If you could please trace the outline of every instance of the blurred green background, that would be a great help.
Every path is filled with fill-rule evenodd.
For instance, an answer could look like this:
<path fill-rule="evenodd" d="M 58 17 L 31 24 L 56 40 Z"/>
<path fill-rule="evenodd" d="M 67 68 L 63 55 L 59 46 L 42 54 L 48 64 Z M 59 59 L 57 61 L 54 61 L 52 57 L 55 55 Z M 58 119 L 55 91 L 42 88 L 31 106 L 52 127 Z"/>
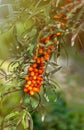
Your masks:
<path fill-rule="evenodd" d="M 67 52 L 69 52 L 67 60 L 66 56 L 63 51 L 61 55 L 58 59 L 58 64 L 63 67 L 62 68 L 60 71 L 53 75 L 53 78 L 60 84 L 61 88 L 57 93 L 56 98 L 57 96 L 56 102 L 54 102 L 53 98 L 54 98 L 52 94 L 49 94 L 49 98 L 50 100 L 51 101 L 47 102 L 43 100 L 43 106 L 31 115 L 33 120 L 34 126 L 34 130 L 84 130 L 84 55 L 82 51 L 80 50 L 74 49 L 76 48 L 67 47 Z M 0 1 L 0 25 L 0 64 L 9 54 L 9 52 L 10 46 L 14 46 L 15 41 L 14 40 L 11 31 L 12 33 L 11 23 L 9 23 L 9 31 L 4 30 L 6 31 L 3 34 L 2 32 L 3 28 L 4 28 L 3 24 L 5 23 L 7 12 L 7 10 L 10 16 L 11 16 L 13 12 L 13 9 L 11 5 L 7 3 L 13 3 L 10 1 L 11 2 L 4 0 L 2 1 Z M 0 100 L 0 123 L 1 123 L 6 115 L 11 112 L 14 107 L 19 104 L 21 96 L 21 93 L 17 92 L 10 95 L 8 95 L 3 99 L 5 100 Z M 19 31 L 19 35 L 24 30 L 23 23 L 22 23 L 18 21 L 17 23 L 17 27 Z M 2 68 L 6 71 L 7 71 L 7 66 L 9 63 L 9 61 L 7 61 L 3 64 Z M 4 88 L 6 89 L 6 85 L 5 87 L 1 88 L 1 89 L 0 93 L 4 91 Z M 22 126 L 18 126 L 20 127 L 16 130 L 23 130 L 23 128 Z M 4 15 L 2 15 L 2 9 L 3 11 L 2 4 L 4 7 Z M 0 80 L 0 84 L 2 81 L 3 80 Z M 5 130 L 9 130 L 9 129 L 3 129 Z M 11 12 L 8 10 L 11 9 Z M 8 29 L 8 24 L 7 27 Z M 83 42 L 83 37 L 82 40 Z M 6 9 L 5 7 L 6 5 Z M 11 128 L 10 129 L 11 130 L 12 130 Z"/>

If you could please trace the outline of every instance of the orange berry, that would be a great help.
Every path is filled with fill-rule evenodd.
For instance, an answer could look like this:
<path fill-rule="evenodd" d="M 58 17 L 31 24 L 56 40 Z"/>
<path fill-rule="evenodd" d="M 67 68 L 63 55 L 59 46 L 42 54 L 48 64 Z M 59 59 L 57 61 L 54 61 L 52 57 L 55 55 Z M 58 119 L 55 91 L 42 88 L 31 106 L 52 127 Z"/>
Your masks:
<path fill-rule="evenodd" d="M 44 55 L 47 55 L 47 49 L 44 53 Z"/>
<path fill-rule="evenodd" d="M 51 52 L 51 51 L 48 47 L 47 53 L 50 54 Z"/>
<path fill-rule="evenodd" d="M 56 35 L 58 36 L 62 33 L 59 32 L 57 32 Z"/>
<path fill-rule="evenodd" d="M 34 85 L 32 81 L 32 84 L 29 86 L 33 87 Z"/>
<path fill-rule="evenodd" d="M 61 25 L 64 26 L 65 26 L 65 23 L 62 22 Z"/>
<path fill-rule="evenodd" d="M 25 88 L 28 88 L 30 86 L 27 84 L 25 84 Z"/>
<path fill-rule="evenodd" d="M 32 95 L 34 95 L 34 91 L 32 90 L 30 90 L 29 94 Z"/>
<path fill-rule="evenodd" d="M 47 43 L 49 42 L 50 38 L 50 36 L 48 36 L 46 37 L 44 42 Z"/>
<path fill-rule="evenodd" d="M 36 80 L 32 80 L 32 84 L 36 84 Z"/>
<path fill-rule="evenodd" d="M 44 79 L 40 76 L 38 76 L 37 83 L 42 82 L 40 81 Z"/>
<path fill-rule="evenodd" d="M 40 60 L 42 63 L 44 61 L 44 57 L 41 57 Z"/>
<path fill-rule="evenodd" d="M 25 92 L 28 92 L 28 89 L 26 88 L 25 87 L 23 91 Z"/>
<path fill-rule="evenodd" d="M 40 61 L 40 58 L 37 58 L 36 62 L 39 63 L 40 63 L 41 59 Z"/>
<path fill-rule="evenodd" d="M 55 15 L 54 18 L 61 18 L 57 15 Z"/>
<path fill-rule="evenodd" d="M 37 58 L 37 56 L 35 56 L 31 59 L 36 60 Z"/>
<path fill-rule="evenodd" d="M 33 76 L 33 78 L 35 81 L 37 77 L 35 76 Z"/>
<path fill-rule="evenodd" d="M 49 59 L 49 55 L 44 55 L 44 59 L 47 60 Z"/>
<path fill-rule="evenodd" d="M 39 80 L 40 79 L 40 75 L 38 75 L 37 79 Z"/>
<path fill-rule="evenodd" d="M 37 83 L 35 83 L 34 86 L 37 87 Z"/>
<path fill-rule="evenodd" d="M 44 72 L 44 68 L 41 68 L 42 72 Z"/>
<path fill-rule="evenodd" d="M 38 77 L 39 73 L 37 73 L 39 72 L 35 73 L 35 76 Z"/>
<path fill-rule="evenodd" d="M 32 66 L 32 67 L 36 68 L 37 67 L 37 63 L 33 63 Z"/>
<path fill-rule="evenodd" d="M 30 81 L 28 81 L 27 84 L 29 85 L 33 82 Z"/>
<path fill-rule="evenodd" d="M 26 78 L 25 76 L 25 80 L 28 80 L 29 79 L 28 75 Z"/>
<path fill-rule="evenodd" d="M 45 66 L 45 63 L 41 63 L 40 65 L 41 67 Z"/>
<path fill-rule="evenodd" d="M 40 87 L 42 83 L 40 81 L 37 85 L 38 89 Z"/>
<path fill-rule="evenodd" d="M 37 81 L 38 85 L 40 82 L 39 78 Z"/>
<path fill-rule="evenodd" d="M 34 69 L 34 72 L 38 72 L 38 69 Z"/>
<path fill-rule="evenodd" d="M 58 21 L 58 24 L 62 25 L 60 26 L 65 26 L 65 23 Z M 57 36 L 58 36 L 58 35 L 57 34 Z"/>
<path fill-rule="evenodd" d="M 33 81 L 31 80 L 33 79 L 32 76 L 31 77 L 30 75 L 29 80 Z"/>
<path fill-rule="evenodd" d="M 34 72 L 33 71 L 29 74 L 32 76 L 34 76 Z"/>
<path fill-rule="evenodd" d="M 43 79 L 43 77 L 41 75 L 38 80 L 41 82 Z"/>
<path fill-rule="evenodd" d="M 35 87 L 34 86 L 33 91 L 38 92 L 40 91 L 40 89 Z"/>
<path fill-rule="evenodd" d="M 43 78 L 43 77 L 41 77 L 40 79 L 42 82 Z"/>
<path fill-rule="evenodd" d="M 48 43 L 49 41 L 49 39 L 47 39 L 46 38 L 45 43 Z"/>
<path fill-rule="evenodd" d="M 33 68 L 30 66 L 28 69 L 28 71 L 33 71 Z"/>
<path fill-rule="evenodd" d="M 29 86 L 28 90 L 32 90 L 32 88 L 33 87 Z"/>
<path fill-rule="evenodd" d="M 40 74 L 44 73 L 43 72 L 40 68 L 39 73 Z"/>
<path fill-rule="evenodd" d="M 40 53 L 38 54 L 42 54 L 43 53 L 43 49 L 39 48 L 38 52 Z"/>

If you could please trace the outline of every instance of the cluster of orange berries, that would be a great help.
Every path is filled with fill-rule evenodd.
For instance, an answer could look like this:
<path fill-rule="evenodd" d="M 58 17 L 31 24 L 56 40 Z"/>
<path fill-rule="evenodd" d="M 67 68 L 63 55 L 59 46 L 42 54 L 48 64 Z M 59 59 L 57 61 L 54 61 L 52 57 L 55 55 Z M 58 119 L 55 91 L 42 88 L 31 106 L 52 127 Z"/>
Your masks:
<path fill-rule="evenodd" d="M 43 78 L 43 74 L 45 70 L 46 60 L 47 62 L 53 49 L 56 49 L 55 44 L 56 46 L 56 39 L 55 38 L 60 35 L 60 32 L 56 32 L 58 33 L 50 34 L 48 36 L 44 37 L 45 36 L 40 36 L 39 43 L 38 47 L 34 48 L 35 51 L 33 53 L 34 56 L 32 58 L 32 62 L 30 66 L 28 68 L 28 75 L 25 79 L 26 83 L 25 81 L 24 89 L 24 93 L 25 92 L 29 94 L 32 95 L 36 92 L 39 92 L 40 90 L 40 88 L 42 84 Z M 56 19 L 56 23 L 60 25 L 61 27 L 66 26 L 66 21 L 70 18 L 67 15 L 62 12 L 58 11 L 60 12 L 56 14 L 58 15 L 56 15 L 52 18 Z M 72 0 L 67 0 L 65 3 L 66 6 L 68 3 L 72 3 Z M 70 11 L 72 9 L 71 5 L 69 9 L 69 6 L 66 10 L 66 11 Z M 81 0 L 77 0 L 78 2 Z M 60 8 L 65 8 L 63 7 L 62 7 Z M 48 42 L 51 41 L 50 43 Z M 53 40 L 54 38 L 55 40 Z"/>
<path fill-rule="evenodd" d="M 55 22 L 61 26 L 59 27 L 63 27 L 67 25 L 66 23 L 69 18 L 67 15 L 62 12 L 59 12 L 56 16 L 55 14 L 53 18 L 57 21 Z M 61 8 L 62 8 L 62 7 L 61 6 Z"/>
<path fill-rule="evenodd" d="M 51 43 L 51 44 L 46 47 L 44 46 L 47 45 L 48 42 L 57 36 L 61 35 L 60 34 L 60 32 L 58 32 L 58 33 L 50 35 L 48 35 L 48 36 L 44 38 L 43 36 L 40 37 L 39 42 L 40 43 L 38 47 L 37 47 L 35 52 L 33 54 L 35 55 L 32 57 L 33 63 L 32 62 L 28 69 L 28 76 L 24 79 L 26 80 L 24 88 L 24 92 L 28 93 L 28 94 L 32 95 L 36 92 L 39 92 L 40 90 L 41 84 L 42 86 L 43 77 L 43 73 L 45 70 L 46 60 L 47 62 L 52 51 L 53 48 L 54 50 L 54 45 L 56 42 L 56 41 Z"/>
<path fill-rule="evenodd" d="M 67 20 L 69 20 L 71 16 L 69 16 L 66 14 L 68 13 L 73 10 L 74 6 L 74 2 L 76 1 L 78 5 L 79 4 L 81 0 L 75 0 L 73 3 L 73 0 L 65 0 L 64 2 L 64 6 L 59 7 L 61 8 L 61 10 L 66 8 L 64 7 L 68 4 L 69 4 L 71 5 L 67 6 L 66 11 L 67 13 L 62 13 L 64 12 L 63 11 L 59 11 L 59 13 L 57 12 L 56 16 L 55 14 L 53 18 L 55 19 L 57 24 L 58 24 L 62 27 L 66 26 L 67 24 Z M 75 13 L 76 13 L 76 11 L 72 12 Z M 72 21 L 71 20 L 71 22 L 72 22 Z"/>
<path fill-rule="evenodd" d="M 29 76 L 25 77 L 25 82 L 26 80 L 24 87 L 24 92 L 28 93 L 28 94 L 32 95 L 36 92 L 39 92 L 40 90 L 40 88 L 42 84 L 43 78 L 43 74 L 45 70 L 46 60 L 47 62 L 53 49 L 55 49 L 56 41 L 57 40 L 52 40 L 61 34 L 59 33 L 61 32 L 56 32 L 58 33 L 50 34 L 47 36 L 46 37 L 40 36 L 39 42 L 39 46 L 33 49 L 36 50 L 33 53 L 34 56 L 32 58 L 33 61 L 28 68 L 28 75 Z M 66 21 L 68 18 L 66 15 L 60 12 L 58 14 L 54 16 L 54 20 L 55 18 L 57 23 L 58 24 L 62 26 L 65 26 L 66 25 Z M 68 3 L 71 3 L 71 0 L 67 0 Z M 65 5 L 67 4 L 66 2 Z M 50 43 L 48 42 L 51 41 Z M 61 20 L 62 18 L 62 22 Z"/>

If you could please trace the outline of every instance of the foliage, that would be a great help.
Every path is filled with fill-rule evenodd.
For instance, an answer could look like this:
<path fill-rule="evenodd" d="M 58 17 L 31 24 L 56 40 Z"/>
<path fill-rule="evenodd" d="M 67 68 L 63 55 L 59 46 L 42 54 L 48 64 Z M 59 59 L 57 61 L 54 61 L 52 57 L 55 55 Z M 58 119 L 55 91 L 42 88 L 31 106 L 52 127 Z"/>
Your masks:
<path fill-rule="evenodd" d="M 75 111 L 72 107 L 72 109 L 69 109 L 63 96 L 61 95 L 63 94 L 58 92 L 57 95 L 57 102 L 52 102 L 52 100 L 51 100 L 50 101 L 47 105 L 46 109 L 45 107 L 45 112 L 42 113 L 41 109 L 39 112 L 39 110 L 35 113 L 32 114 L 32 117 L 34 121 L 34 129 L 36 130 L 40 130 L 38 129 L 42 130 L 46 129 L 47 130 L 80 130 L 78 129 L 83 130 L 83 122 L 84 118 L 83 114 L 84 116 L 84 111 L 82 112 L 78 110 L 75 107 Z M 51 98 L 52 99 L 53 95 L 50 95 Z M 41 114 L 40 112 L 41 110 Z"/>
<path fill-rule="evenodd" d="M 27 129 L 31 130 L 33 129 L 31 121 L 31 117 L 29 113 L 29 112 L 33 112 L 33 111 L 38 109 L 42 104 L 42 98 L 44 97 L 48 103 L 49 100 L 48 97 L 49 88 L 56 99 L 56 93 L 59 87 L 59 84 L 55 81 L 53 81 L 52 76 L 54 73 L 61 69 L 61 67 L 57 64 L 57 60 L 61 52 L 61 49 L 64 49 L 66 54 L 67 54 L 66 48 L 66 44 L 68 35 L 73 35 L 72 40 L 72 46 L 74 45 L 75 39 L 78 33 L 75 29 L 79 28 L 78 31 L 80 30 L 80 26 L 82 23 L 83 18 L 82 17 L 84 8 L 83 7 L 84 2 L 77 0 L 74 3 L 70 1 L 63 1 L 59 0 L 55 1 L 55 0 L 44 1 L 38 0 L 40 1 L 34 0 L 36 1 L 30 0 L 30 2 L 29 2 L 25 0 L 20 0 L 16 1 L 18 2 L 17 6 L 13 5 L 16 3 L 12 2 L 14 11 L 13 17 L 8 17 L 6 24 L 5 22 L 6 28 L 5 25 L 1 26 L 1 35 L 3 38 L 8 37 L 6 38 L 10 37 L 8 41 L 8 42 L 10 49 L 10 54 L 8 58 L 9 64 L 7 68 L 7 72 L 6 72 L 1 68 L 0 69 L 1 79 L 2 77 L 1 83 L 0 92 L 1 90 L 0 99 L 2 102 L 2 104 L 4 100 L 7 96 L 17 92 L 21 95 L 21 101 L 18 106 L 19 110 L 12 112 L 6 116 L 5 116 L 3 120 L 2 119 L 1 128 L 3 130 L 5 126 L 6 127 L 10 127 L 14 129 L 17 129 L 18 124 L 21 124 L 25 130 Z M 44 72 L 41 73 L 41 78 L 43 81 L 39 86 L 39 91 L 35 89 L 34 91 L 32 87 L 33 92 L 32 92 L 28 89 L 27 88 L 31 86 L 24 87 L 24 83 L 28 84 L 27 79 L 28 78 L 30 77 L 30 73 L 28 69 L 32 64 L 37 62 L 37 72 L 41 68 L 40 64 L 44 63 Z M 44 58 L 43 61 L 39 63 L 37 60 L 33 61 L 34 56 L 38 56 L 36 57 L 40 59 L 43 57 Z M 49 50 L 50 51 L 49 55 L 43 54 Z M 17 123 L 12 124 L 11 119 L 16 121 Z M 40 49 L 43 48 L 42 53 L 42 54 L 39 53 L 39 49 Z M 0 66 L 2 67 L 4 65 L 5 59 L 1 64 Z M 49 66 L 53 68 L 50 72 L 49 70 Z M 47 59 L 45 58 L 44 57 L 47 55 Z M 39 77 L 39 75 L 36 76 Z M 38 83 L 37 86 L 38 88 Z M 34 93 L 35 90 L 35 95 Z M 26 91 L 25 90 L 26 87 Z"/>

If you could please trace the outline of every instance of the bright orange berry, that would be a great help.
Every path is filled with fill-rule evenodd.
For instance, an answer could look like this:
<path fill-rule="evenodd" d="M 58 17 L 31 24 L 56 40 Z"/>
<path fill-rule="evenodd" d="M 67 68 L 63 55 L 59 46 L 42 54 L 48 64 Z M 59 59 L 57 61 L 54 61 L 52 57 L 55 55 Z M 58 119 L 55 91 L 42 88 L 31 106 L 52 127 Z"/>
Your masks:
<path fill-rule="evenodd" d="M 33 91 L 38 92 L 40 91 L 40 89 L 35 87 L 34 86 Z"/>
<path fill-rule="evenodd" d="M 34 76 L 34 72 L 33 71 L 29 74 L 32 76 Z"/>
<path fill-rule="evenodd" d="M 40 59 L 41 63 L 42 62 L 44 61 L 44 57 L 42 56 Z"/>
<path fill-rule="evenodd" d="M 26 88 L 25 87 L 23 91 L 25 92 L 28 92 L 28 89 Z"/>
<path fill-rule="evenodd" d="M 28 81 L 27 84 L 29 85 L 33 82 L 30 81 Z"/>
<path fill-rule="evenodd" d="M 58 36 L 62 33 L 59 32 L 57 32 L 56 35 Z"/>
<path fill-rule="evenodd" d="M 25 84 L 25 88 L 28 88 L 30 86 L 27 84 Z"/>
<path fill-rule="evenodd" d="M 34 69 L 34 72 L 38 72 L 38 69 Z"/>
<path fill-rule="evenodd" d="M 43 49 L 39 48 L 38 52 L 40 53 L 38 54 L 42 54 L 43 53 Z"/>
<path fill-rule="evenodd" d="M 40 68 L 39 73 L 40 74 L 44 73 L 43 72 Z"/>
<path fill-rule="evenodd" d="M 33 63 L 32 66 L 32 67 L 36 68 L 37 67 L 37 63 Z"/>
<path fill-rule="evenodd" d="M 37 77 L 35 76 L 33 76 L 33 78 L 35 81 Z"/>
<path fill-rule="evenodd" d="M 49 55 L 47 54 L 48 55 L 44 55 L 44 59 L 47 60 L 49 59 Z"/>
<path fill-rule="evenodd" d="M 36 62 L 39 63 L 40 63 L 41 59 L 40 61 L 40 58 L 37 58 Z"/>
<path fill-rule="evenodd" d="M 30 90 L 29 94 L 32 95 L 34 95 L 34 91 L 32 90 Z"/>
<path fill-rule="evenodd" d="M 57 15 L 55 15 L 54 18 L 59 19 L 57 18 L 61 18 Z"/>
<path fill-rule="evenodd" d="M 32 88 L 33 87 L 29 86 L 28 90 L 32 90 Z"/>
<path fill-rule="evenodd" d="M 33 68 L 30 66 L 28 69 L 28 71 L 33 71 Z"/>

